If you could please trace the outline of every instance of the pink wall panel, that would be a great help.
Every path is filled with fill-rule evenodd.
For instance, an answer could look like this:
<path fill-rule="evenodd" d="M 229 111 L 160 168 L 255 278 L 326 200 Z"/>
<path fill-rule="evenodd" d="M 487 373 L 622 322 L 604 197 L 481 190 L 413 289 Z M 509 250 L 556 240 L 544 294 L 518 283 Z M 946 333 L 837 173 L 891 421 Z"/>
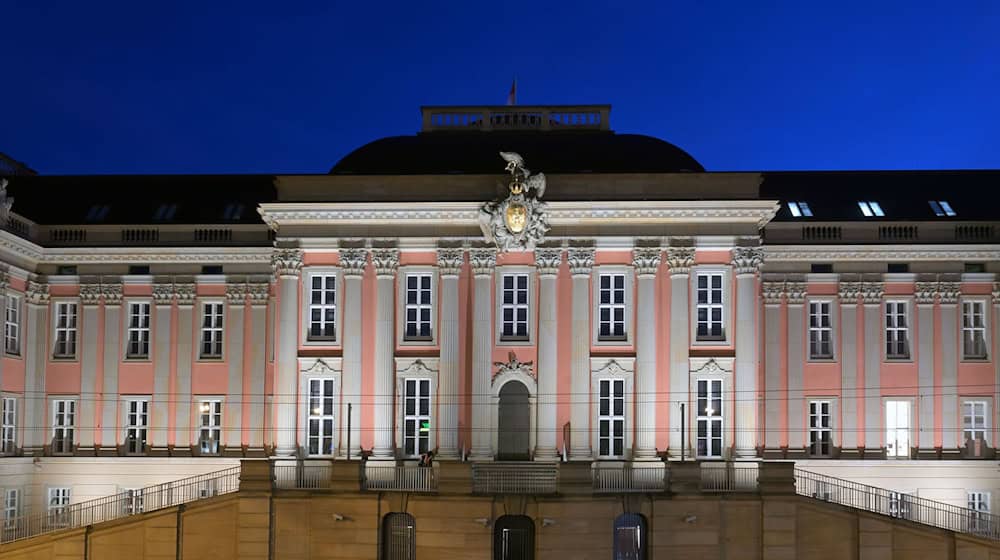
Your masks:
<path fill-rule="evenodd" d="M 974 295 L 990 295 L 992 292 L 992 284 L 984 282 L 966 282 L 961 284 L 961 291 L 963 294 Z"/>
<path fill-rule="evenodd" d="M 996 373 L 993 363 L 989 362 L 960 362 L 958 368 L 958 387 L 957 389 L 959 397 L 976 395 L 987 396 L 992 395 L 994 391 L 994 377 Z M 944 391 L 954 390 L 953 389 L 944 387 Z"/>
<path fill-rule="evenodd" d="M 919 384 L 918 371 L 918 365 L 916 361 L 910 362 L 882 362 L 880 372 L 881 395 L 886 396 L 916 396 Z"/>
<path fill-rule="evenodd" d="M 339 265 L 339 252 L 315 251 L 306 251 L 303 255 L 303 266 L 335 265 Z"/>
<path fill-rule="evenodd" d="M 152 296 L 152 284 L 123 284 L 123 295 L 128 296 Z"/>
<path fill-rule="evenodd" d="M 400 266 L 413 265 L 418 265 L 435 266 L 437 263 L 437 255 L 436 251 L 401 251 L 399 257 L 399 262 Z"/>
<path fill-rule="evenodd" d="M 51 297 L 56 297 L 75 296 L 79 295 L 79 285 L 49 284 L 49 293 Z"/>
<path fill-rule="evenodd" d="M 226 395 L 228 387 L 228 363 L 224 361 L 197 361 L 196 358 L 192 365 L 191 374 L 191 391 L 192 395 Z"/>
<path fill-rule="evenodd" d="M 3 383 L 0 387 L 0 391 L 20 392 L 24 392 L 24 382 L 25 368 L 23 358 L 18 358 L 3 356 Z"/>
<path fill-rule="evenodd" d="M 225 296 L 226 292 L 226 284 L 196 284 L 196 294 L 199 296 Z"/>
<path fill-rule="evenodd" d="M 890 282 L 884 284 L 884 291 L 885 295 L 911 295 L 914 293 L 915 289 L 914 283 L 910 282 Z"/>
<path fill-rule="evenodd" d="M 152 362 L 123 361 L 119 366 L 119 394 L 148 395 L 152 395 L 154 388 L 153 380 L 154 374 L 154 367 Z"/>
<path fill-rule="evenodd" d="M 697 264 L 730 264 L 732 261 L 732 254 L 730 250 L 696 249 L 694 263 Z"/>
<path fill-rule="evenodd" d="M 594 262 L 595 266 L 600 265 L 631 265 L 633 261 L 633 256 L 632 251 L 624 251 L 596 250 L 594 257 Z"/>
<path fill-rule="evenodd" d="M 835 282 L 809 282 L 807 286 L 807 293 L 810 295 L 836 295 L 838 292 L 838 284 Z"/>
<path fill-rule="evenodd" d="M 46 369 L 45 384 L 46 392 L 60 394 L 78 394 L 81 388 L 80 381 L 81 367 L 79 361 L 50 361 L 47 364 Z"/>

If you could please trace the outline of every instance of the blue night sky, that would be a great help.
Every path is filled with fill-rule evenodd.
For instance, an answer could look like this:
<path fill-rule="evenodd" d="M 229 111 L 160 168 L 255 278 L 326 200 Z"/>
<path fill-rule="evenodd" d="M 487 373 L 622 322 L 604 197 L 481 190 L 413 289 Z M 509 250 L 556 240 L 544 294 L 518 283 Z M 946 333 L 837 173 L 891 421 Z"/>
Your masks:
<path fill-rule="evenodd" d="M 255 2 L 124 2 L 8 1 L 3 8 L 3 120 L 0 150 L 46 174 L 133 173 L 321 173 L 354 148 L 382 136 L 417 132 L 420 104 L 503 104 L 513 76 L 517 75 L 520 104 L 611 103 L 614 130 L 658 136 L 687 150 L 709 170 L 1000 168 L 1000 2 L 862 2 L 651 2 L 647 4 L 568 2 L 553 6 L 537 2 Z"/>

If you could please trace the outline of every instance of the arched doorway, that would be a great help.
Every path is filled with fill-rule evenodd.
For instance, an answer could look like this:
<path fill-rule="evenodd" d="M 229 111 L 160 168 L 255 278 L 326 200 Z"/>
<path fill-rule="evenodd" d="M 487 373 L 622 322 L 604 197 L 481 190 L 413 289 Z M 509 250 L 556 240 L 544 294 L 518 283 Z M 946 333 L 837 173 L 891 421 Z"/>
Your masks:
<path fill-rule="evenodd" d="M 523 515 L 505 515 L 498 518 L 494 524 L 493 555 L 494 560 L 534 560 L 534 523 L 531 518 Z"/>
<path fill-rule="evenodd" d="M 498 419 L 498 446 L 496 459 L 501 460 L 530 460 L 530 434 L 531 424 L 530 397 L 528 389 L 524 384 L 516 380 L 510 380 L 501 387 L 499 394 Z"/>

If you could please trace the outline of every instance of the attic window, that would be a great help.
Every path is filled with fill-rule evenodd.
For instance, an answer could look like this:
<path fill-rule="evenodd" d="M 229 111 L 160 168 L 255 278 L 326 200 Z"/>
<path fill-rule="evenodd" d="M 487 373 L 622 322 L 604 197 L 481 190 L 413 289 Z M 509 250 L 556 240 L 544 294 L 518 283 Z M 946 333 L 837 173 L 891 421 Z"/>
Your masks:
<path fill-rule="evenodd" d="M 796 202 L 788 202 L 788 208 L 793 217 L 812 217 L 813 214 L 807 202 L 801 201 Z"/>
<path fill-rule="evenodd" d="M 169 203 L 165 204 L 161 204 L 154 213 L 153 219 L 157 221 L 169 221 L 173 220 L 177 210 L 178 205 L 174 203 Z"/>
<path fill-rule="evenodd" d="M 230 203 L 225 206 L 223 214 L 223 220 L 231 220 L 233 221 L 241 219 L 242 214 L 244 210 L 244 204 L 238 203 Z"/>
<path fill-rule="evenodd" d="M 956 212 L 952 208 L 948 202 L 943 200 L 930 200 L 929 204 L 937 217 L 951 217 L 956 216 Z"/>
<path fill-rule="evenodd" d="M 106 204 L 95 204 L 90 207 L 85 218 L 87 222 L 99 222 L 105 220 L 110 210 L 110 206 Z"/>
<path fill-rule="evenodd" d="M 858 205 L 862 213 L 866 217 L 884 217 L 885 215 L 879 203 L 874 201 L 859 201 Z"/>

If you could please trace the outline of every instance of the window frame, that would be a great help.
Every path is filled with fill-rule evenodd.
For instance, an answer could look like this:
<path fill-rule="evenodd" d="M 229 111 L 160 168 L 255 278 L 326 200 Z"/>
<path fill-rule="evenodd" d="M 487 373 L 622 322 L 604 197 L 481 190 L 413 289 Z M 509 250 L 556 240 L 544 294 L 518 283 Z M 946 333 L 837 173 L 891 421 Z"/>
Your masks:
<path fill-rule="evenodd" d="M 991 335 L 991 308 L 987 299 L 983 297 L 963 297 L 959 298 L 958 308 L 959 339 L 961 362 L 989 362 L 991 355 L 990 347 Z M 967 330 L 974 332 L 981 331 L 983 340 L 982 345 L 983 350 L 981 355 L 971 355 L 966 352 L 965 336 Z M 977 326 L 966 327 L 966 304 L 981 306 L 983 323 L 981 327 Z"/>
<path fill-rule="evenodd" d="M 22 493 L 20 487 L 5 487 L 3 490 L 2 500 L 3 514 L 3 524 L 2 526 L 4 531 L 10 531 L 16 529 L 17 525 L 17 520 L 21 517 Z M 11 496 L 14 495 L 13 506 L 11 506 Z"/>
<path fill-rule="evenodd" d="M 536 337 L 535 331 L 537 320 L 537 293 L 538 289 L 534 267 L 522 265 L 505 265 L 496 267 L 495 278 L 496 302 L 495 343 L 499 346 L 526 346 L 534 344 Z M 503 313 L 504 309 L 503 296 L 503 277 L 511 275 L 525 275 L 527 284 L 527 307 L 526 314 L 527 328 L 525 337 L 503 336 Z"/>
<path fill-rule="evenodd" d="M 960 446 L 965 446 L 967 441 L 966 436 L 966 432 L 970 431 L 975 432 L 982 431 L 983 435 L 983 446 L 992 446 L 992 410 L 993 406 L 992 397 L 986 396 L 971 396 L 960 398 L 960 420 L 959 428 L 961 432 Z M 983 405 L 983 428 L 966 429 L 966 406 L 971 405 L 975 406 L 977 404 Z M 971 440 L 975 443 L 975 437 Z M 973 414 L 973 419 L 977 415 Z"/>
<path fill-rule="evenodd" d="M 75 452 L 76 439 L 78 435 L 78 427 L 75 422 L 80 410 L 77 405 L 78 399 L 76 396 L 64 395 L 50 397 L 48 402 L 51 422 L 51 431 L 50 429 L 51 439 L 49 445 L 50 454 L 54 456 L 66 456 L 71 455 Z M 66 412 L 64 408 L 63 415 L 63 420 L 60 424 L 56 422 L 57 416 L 60 413 L 58 409 L 59 403 L 70 403 L 67 407 L 72 409 L 70 415 L 71 423 L 65 423 Z M 55 446 L 56 436 L 60 430 L 63 437 L 59 440 L 64 442 L 62 446 L 58 450 Z M 67 429 L 71 432 L 68 444 L 64 443 L 67 441 L 66 434 Z"/>
<path fill-rule="evenodd" d="M 145 456 L 147 447 L 151 445 L 151 428 L 150 424 L 152 412 L 151 405 L 151 397 L 143 395 L 122 395 L 121 400 L 121 408 L 122 414 L 121 425 L 124 429 L 122 444 L 123 453 L 128 456 Z M 145 412 L 140 412 L 141 407 L 137 408 L 136 416 L 144 416 L 145 424 L 130 424 L 131 408 L 132 403 L 145 403 Z M 138 447 L 130 447 L 129 432 L 136 429 L 138 435 L 142 431 L 143 439 L 141 445 L 137 436 L 136 440 Z"/>
<path fill-rule="evenodd" d="M 126 313 L 123 323 L 124 332 L 122 337 L 123 345 L 123 356 L 125 361 L 150 361 L 152 358 L 152 340 L 153 311 L 155 306 L 151 300 L 145 299 L 126 299 L 124 302 L 124 309 Z M 140 333 L 144 331 L 146 334 L 145 349 L 145 353 L 132 354 L 131 350 L 131 336 L 134 331 Z M 140 306 L 145 305 L 147 310 L 146 315 L 146 326 L 132 327 L 132 317 L 133 305 Z"/>
<path fill-rule="evenodd" d="M 613 533 L 612 537 L 613 551 L 613 558 L 616 560 L 635 559 L 642 560 L 648 560 L 649 556 L 648 520 L 640 513 L 627 511 L 615 517 L 613 524 Z M 637 546 L 632 547 L 632 550 L 619 550 L 619 545 L 618 532 L 623 529 L 633 529 L 638 531 L 639 539 L 631 539 Z M 633 553 L 637 547 L 637 555 Z"/>
<path fill-rule="evenodd" d="M 46 516 L 54 526 L 67 525 L 68 521 L 51 521 L 53 518 L 66 516 L 66 509 L 72 504 L 72 487 L 47 487 L 46 496 Z M 58 499 L 60 503 L 54 503 L 54 499 Z"/>
<path fill-rule="evenodd" d="M 397 272 L 397 294 L 396 319 L 397 346 L 433 346 L 437 344 L 438 338 L 439 277 L 437 267 L 428 265 L 408 265 L 400 266 Z M 431 335 L 427 337 L 406 337 L 407 312 L 408 306 L 406 300 L 408 279 L 412 276 L 430 276 L 430 302 L 429 306 L 430 316 L 430 327 Z"/>
<path fill-rule="evenodd" d="M 302 451 L 303 456 L 311 458 L 327 458 L 334 457 L 339 452 L 340 438 L 340 420 L 342 415 L 346 413 L 346 404 L 341 402 L 342 396 L 342 379 L 340 374 L 342 370 L 342 358 L 308 358 L 299 360 L 299 411 L 301 423 L 301 428 L 298 434 L 297 445 Z M 310 420 L 315 419 L 319 421 L 322 429 L 322 422 L 327 416 L 331 417 L 331 454 L 311 454 L 309 450 L 310 428 Z M 310 408 L 310 392 L 312 380 L 323 381 L 330 381 L 332 385 L 330 398 L 332 414 L 312 414 Z M 321 428 L 317 450 L 321 450 L 324 437 Z M 324 394 L 319 398 L 326 398 Z"/>
<path fill-rule="evenodd" d="M 886 459 L 893 460 L 909 460 L 911 457 L 910 452 L 918 443 L 915 431 L 916 417 L 916 406 L 915 399 L 911 397 L 901 397 L 893 396 L 891 397 L 883 397 L 881 401 L 882 427 L 882 436 L 884 439 L 884 446 Z M 890 454 L 889 447 L 889 440 L 888 413 L 887 408 L 889 402 L 904 402 L 908 403 L 907 434 L 907 441 L 908 447 L 905 451 L 901 453 L 897 450 L 894 454 Z"/>
<path fill-rule="evenodd" d="M 309 266 L 302 269 L 300 293 L 300 333 L 299 342 L 302 347 L 323 347 L 340 348 L 342 343 L 343 323 L 343 294 L 346 287 L 342 268 L 338 266 Z M 334 337 L 310 337 L 311 321 L 311 310 L 312 281 L 314 276 L 334 276 Z M 276 315 L 277 308 L 273 308 L 272 315 Z M 272 350 L 272 361 L 274 355 Z"/>
<path fill-rule="evenodd" d="M 696 391 L 693 397 L 695 402 L 694 411 L 696 424 L 694 445 L 696 459 L 725 459 L 726 449 L 725 432 L 726 428 L 725 417 L 725 405 L 726 399 L 725 382 L 723 378 L 715 376 L 707 376 L 694 380 Z M 711 414 L 701 415 L 700 400 L 701 400 L 699 387 L 700 383 L 706 383 L 706 412 L 711 410 Z M 719 383 L 718 399 L 719 403 L 719 415 L 714 414 L 715 409 L 711 407 L 711 402 L 717 400 L 713 398 L 712 384 Z M 699 447 L 703 436 L 699 435 L 702 422 L 705 422 L 706 453 L 701 453 Z M 712 453 L 711 444 L 714 439 L 719 439 L 720 446 L 718 454 Z M 717 423 L 718 430 L 710 428 Z"/>
<path fill-rule="evenodd" d="M 399 393 L 402 410 L 401 414 L 402 420 L 400 424 L 402 444 L 400 448 L 400 455 L 405 458 L 416 458 L 427 451 L 435 448 L 431 444 L 431 435 L 433 423 L 433 387 L 431 378 L 420 376 L 409 376 L 403 378 L 401 383 L 403 390 Z M 421 436 L 420 423 L 425 420 L 428 422 L 429 429 L 425 438 Z M 412 439 L 414 447 L 412 453 L 407 453 L 407 443 Z M 427 413 L 422 413 L 420 405 L 426 399 Z M 414 406 L 413 413 L 408 412 L 408 405 L 412 399 Z M 411 434 L 407 433 L 411 420 L 415 431 Z M 408 390 L 411 384 L 415 390 L 412 396 Z M 425 449 L 421 450 L 421 439 L 425 440 Z"/>
<path fill-rule="evenodd" d="M 966 489 L 966 507 L 973 512 L 970 516 L 968 529 L 973 532 L 991 529 L 992 496 L 990 490 L 978 489 Z"/>
<path fill-rule="evenodd" d="M 594 452 L 594 457 L 599 460 L 618 461 L 631 459 L 634 437 L 633 433 L 634 419 L 634 379 L 635 357 L 615 357 L 611 358 L 591 358 L 591 416 L 594 420 L 594 428 L 591 432 L 591 448 Z M 600 455 L 600 383 L 606 380 L 622 381 L 624 390 L 623 430 L 624 438 L 622 455 Z"/>
<path fill-rule="evenodd" d="M 221 454 L 221 448 L 223 433 L 223 427 L 225 400 L 222 396 L 202 396 L 197 397 L 197 406 L 196 413 L 197 421 L 196 425 L 197 435 L 196 439 L 198 450 L 200 456 L 217 456 Z M 214 442 L 214 448 L 205 449 L 202 433 L 207 430 L 210 434 L 214 431 L 216 435 Z M 218 422 L 215 424 L 203 424 L 206 415 L 210 417 L 214 416 L 218 416 Z M 213 405 L 217 405 L 218 411 L 216 412 L 212 411 Z M 209 411 L 202 410 L 207 403 L 209 407 Z"/>
<path fill-rule="evenodd" d="M 913 362 L 913 312 L 912 299 L 894 297 L 885 299 L 883 303 L 883 359 L 887 362 Z M 898 355 L 889 353 L 889 346 L 890 332 L 904 333 L 905 354 Z M 902 306 L 905 326 L 901 327 L 897 325 L 889 326 L 890 316 L 889 310 L 891 305 Z M 892 315 L 898 316 L 898 313 Z"/>
<path fill-rule="evenodd" d="M 0 456 L 16 454 L 18 437 L 17 429 L 18 423 L 18 415 L 17 396 L 9 394 L 0 394 Z"/>
<path fill-rule="evenodd" d="M 80 302 L 76 299 L 57 299 L 52 301 L 52 342 L 51 357 L 53 361 L 75 361 L 79 358 L 80 336 Z M 72 333 L 73 352 L 62 353 L 58 351 L 60 343 L 59 336 L 60 332 Z M 63 306 L 72 306 L 73 312 L 73 326 L 60 326 L 60 313 Z"/>
<path fill-rule="evenodd" d="M 198 298 L 198 356 L 197 361 L 202 362 L 218 362 L 225 361 L 226 357 L 226 338 L 227 310 L 228 306 L 225 300 L 221 298 Z M 218 354 L 206 354 L 204 351 L 205 337 L 205 333 L 210 331 L 218 331 L 219 334 L 218 343 L 220 349 Z M 207 305 L 217 306 L 220 310 L 219 316 L 222 325 L 218 327 L 206 327 L 204 322 L 206 316 L 205 309 Z"/>
<path fill-rule="evenodd" d="M 839 412 L 837 408 L 837 400 L 832 397 L 807 397 L 806 408 L 806 446 L 808 457 L 825 458 L 832 457 L 837 443 L 835 437 L 836 431 L 835 422 Z M 813 415 L 814 404 L 827 404 L 827 410 L 826 415 L 828 422 L 827 427 L 813 425 Z M 813 449 L 814 445 L 813 438 L 813 433 L 825 433 L 829 433 L 829 438 L 828 442 L 829 448 L 826 452 L 815 453 Z"/>
<path fill-rule="evenodd" d="M 405 411 L 406 401 L 406 382 L 413 380 L 427 380 L 429 385 L 428 402 L 428 415 L 422 415 L 418 414 L 408 415 L 414 418 L 426 416 L 431 424 L 427 442 L 428 449 L 434 449 L 437 445 L 438 398 L 440 360 L 436 358 L 397 358 L 395 362 L 396 374 L 396 389 L 395 418 L 397 428 L 395 432 L 395 442 L 399 457 L 406 459 L 419 458 L 419 452 L 412 455 L 406 454 L 406 423 L 407 415 Z M 419 451 L 419 436 L 414 450 Z"/>
<path fill-rule="evenodd" d="M 837 360 L 837 343 L 836 336 L 838 328 L 838 317 L 839 307 L 833 298 L 817 297 L 807 297 L 804 303 L 805 314 L 806 346 L 807 362 L 832 362 Z M 829 343 L 830 351 L 828 355 L 813 354 L 813 332 L 829 332 Z M 813 305 L 828 305 L 829 327 L 812 327 Z"/>
<path fill-rule="evenodd" d="M 627 265 L 602 264 L 593 266 L 591 274 L 592 310 L 592 346 L 630 346 L 634 343 L 635 317 L 634 299 L 635 277 L 634 267 Z M 623 317 L 624 323 L 624 337 L 619 337 L 614 336 L 602 337 L 600 333 L 601 290 L 600 284 L 603 275 L 623 275 L 624 289 Z"/>
<path fill-rule="evenodd" d="M 691 268 L 690 279 L 690 346 L 694 347 L 703 346 L 728 346 L 732 344 L 732 322 L 733 312 L 732 273 L 729 265 L 697 265 Z M 722 337 L 698 337 L 698 313 L 699 305 L 697 300 L 698 290 L 698 278 L 703 275 L 721 274 L 721 292 L 722 300 L 720 304 L 721 311 Z"/>
<path fill-rule="evenodd" d="M 22 354 L 22 345 L 21 327 L 23 315 L 23 298 L 18 294 L 7 292 L 4 307 L 4 355 L 20 357 Z M 14 341 L 14 351 L 11 350 L 11 340 Z M 12 310 L 14 315 L 13 322 L 11 319 Z"/>
<path fill-rule="evenodd" d="M 595 396 L 598 402 L 598 413 L 596 417 L 598 445 L 596 449 L 598 458 L 615 459 L 625 458 L 625 433 L 626 429 L 625 396 L 625 379 L 610 377 L 603 377 L 597 380 L 598 390 Z M 621 452 L 615 454 L 615 446 L 620 438 Z M 607 440 L 608 452 L 602 454 L 604 440 Z M 620 435 L 616 435 L 615 425 L 620 422 Z M 608 424 L 607 435 L 604 435 L 604 423 Z M 606 413 L 602 412 L 606 400 L 608 405 Z M 608 397 L 604 396 L 605 384 L 608 389 Z M 621 412 L 617 412 L 619 401 Z M 616 390 L 620 387 L 620 396 Z"/>

